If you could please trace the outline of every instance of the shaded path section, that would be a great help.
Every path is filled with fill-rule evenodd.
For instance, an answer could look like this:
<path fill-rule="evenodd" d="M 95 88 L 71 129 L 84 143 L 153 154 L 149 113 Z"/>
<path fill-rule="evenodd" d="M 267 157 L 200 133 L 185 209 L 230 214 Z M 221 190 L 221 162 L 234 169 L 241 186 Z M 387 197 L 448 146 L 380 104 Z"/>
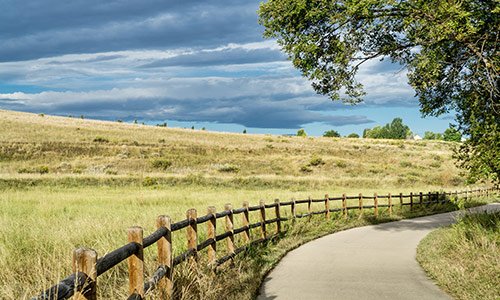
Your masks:
<path fill-rule="evenodd" d="M 452 299 L 442 291 L 428 278 L 415 259 L 417 245 L 429 232 L 439 227 L 453 223 L 461 212 L 447 213 L 351 229 L 326 236 L 308 243 L 288 253 L 270 274 L 266 278 L 260 290 L 259 300 L 268 299 Z M 467 210 L 472 212 L 500 210 L 500 204 L 496 203 Z"/>

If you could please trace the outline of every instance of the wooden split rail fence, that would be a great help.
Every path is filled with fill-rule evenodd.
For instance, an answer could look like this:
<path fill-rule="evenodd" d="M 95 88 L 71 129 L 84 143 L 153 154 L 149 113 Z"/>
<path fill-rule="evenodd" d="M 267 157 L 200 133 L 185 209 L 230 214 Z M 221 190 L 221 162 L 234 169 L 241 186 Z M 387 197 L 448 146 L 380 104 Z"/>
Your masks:
<path fill-rule="evenodd" d="M 129 278 L 129 299 L 143 299 L 154 290 L 157 289 L 162 299 L 171 299 L 173 287 L 173 268 L 189 259 L 196 266 L 199 252 L 207 248 L 208 264 L 214 268 L 230 260 L 240 253 L 253 246 L 282 233 L 282 222 L 315 215 L 321 215 L 330 220 L 330 213 L 339 212 L 346 218 L 351 210 L 356 210 L 361 218 L 365 209 L 373 209 L 374 216 L 378 218 L 379 208 L 387 208 L 390 215 L 395 206 L 409 206 L 411 211 L 414 206 L 449 202 L 450 197 L 463 197 L 467 199 L 473 195 L 486 196 L 499 189 L 495 188 L 448 192 L 396 194 L 365 196 L 361 194 L 354 196 L 331 197 L 327 195 L 322 199 L 293 200 L 286 202 L 275 201 L 271 204 L 265 204 L 262 200 L 258 206 L 249 206 L 248 202 L 244 202 L 242 208 L 234 209 L 228 203 L 223 212 L 217 212 L 214 206 L 209 207 L 206 215 L 198 217 L 196 209 L 189 209 L 184 220 L 174 223 L 165 215 L 159 216 L 156 221 L 157 230 L 147 237 L 143 237 L 143 230 L 140 226 L 128 228 L 128 243 L 98 259 L 96 251 L 85 248 L 79 248 L 73 251 L 73 273 L 31 300 L 44 300 L 67 299 L 73 296 L 77 299 L 97 299 L 97 277 L 101 275 L 123 261 L 128 260 Z M 158 268 L 149 279 L 144 280 L 144 264 L 143 249 L 157 243 L 158 259 Z M 173 257 L 172 246 L 172 233 L 185 229 L 187 237 L 187 250 L 178 256 Z M 217 241 L 227 240 L 227 255 L 217 258 Z M 206 223 L 206 240 L 198 242 L 198 226 Z M 217 219 L 225 218 L 225 232 L 217 235 Z M 236 249 L 234 236 L 241 233 L 244 245 Z M 252 223 L 248 214 L 256 210 L 260 216 L 258 222 Z M 234 229 L 234 215 L 241 215 L 242 227 Z M 324 203 L 324 209 L 317 211 L 312 210 L 312 203 Z M 297 205 L 307 204 L 307 212 L 297 214 Z M 274 209 L 274 219 L 265 218 L 267 209 Z M 252 239 L 250 234 L 252 228 L 259 231 L 258 238 Z M 285 207 L 290 207 L 290 217 L 282 217 Z M 340 207 L 330 208 L 331 201 L 341 201 Z M 348 200 L 358 201 L 356 206 L 347 206 Z M 379 204 L 379 199 L 386 199 L 386 204 Z M 274 223 L 273 230 L 267 227 Z M 370 199 L 370 205 L 365 204 Z"/>

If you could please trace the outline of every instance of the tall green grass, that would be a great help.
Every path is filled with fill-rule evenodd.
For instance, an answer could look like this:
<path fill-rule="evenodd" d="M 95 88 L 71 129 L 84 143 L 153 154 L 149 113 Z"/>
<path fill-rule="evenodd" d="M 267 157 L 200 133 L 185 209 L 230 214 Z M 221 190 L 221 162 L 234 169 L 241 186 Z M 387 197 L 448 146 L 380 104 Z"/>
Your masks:
<path fill-rule="evenodd" d="M 500 299 L 500 212 L 468 215 L 462 218 L 454 225 L 434 231 L 421 241 L 417 251 L 417 259 L 430 277 L 436 280 L 437 284 L 450 294 L 456 299 L 473 300 L 471 299 L 484 300 L 489 299 L 496 300 Z"/>

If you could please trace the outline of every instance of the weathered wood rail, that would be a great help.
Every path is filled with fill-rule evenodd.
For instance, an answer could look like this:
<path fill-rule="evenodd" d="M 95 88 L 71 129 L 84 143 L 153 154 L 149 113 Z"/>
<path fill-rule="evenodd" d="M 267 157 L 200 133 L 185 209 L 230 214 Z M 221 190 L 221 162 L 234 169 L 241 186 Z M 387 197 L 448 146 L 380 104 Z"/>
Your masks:
<path fill-rule="evenodd" d="M 123 261 L 128 260 L 129 278 L 129 299 L 143 299 L 155 289 L 162 299 L 171 299 L 173 287 L 173 269 L 182 262 L 190 261 L 195 267 L 198 262 L 199 252 L 207 248 L 208 265 L 215 268 L 230 260 L 247 249 L 279 235 L 282 231 L 282 222 L 306 217 L 310 218 L 314 215 L 321 215 L 330 220 L 332 212 L 340 212 L 343 217 L 347 219 L 351 210 L 357 211 L 360 218 L 366 210 L 373 210 L 374 217 L 378 217 L 380 208 L 386 208 L 390 216 L 394 207 L 409 206 L 411 211 L 415 206 L 435 204 L 443 204 L 450 201 L 450 197 L 467 199 L 474 195 L 485 196 L 498 191 L 498 187 L 492 188 L 449 192 L 430 192 L 426 193 L 394 194 L 366 196 L 361 194 L 354 196 L 329 197 L 328 195 L 321 199 L 292 200 L 287 202 L 276 201 L 268 205 L 262 201 L 257 206 L 249 206 L 249 202 L 244 202 L 241 208 L 235 209 L 229 204 L 225 205 L 225 211 L 217 212 L 213 206 L 208 207 L 206 215 L 198 217 L 196 209 L 189 209 L 184 220 L 172 224 L 170 217 L 163 215 L 157 217 L 156 224 L 157 230 L 148 236 L 143 238 L 143 230 L 140 226 L 128 228 L 128 243 L 98 258 L 95 250 L 83 248 L 79 248 L 73 251 L 73 273 L 31 300 L 52 300 L 67 299 L 73 296 L 77 299 L 97 300 L 97 278 Z M 149 279 L 144 279 L 144 248 L 157 244 L 157 269 Z M 186 251 L 174 257 L 172 250 L 172 233 L 186 230 Z M 217 242 L 226 240 L 226 254 L 219 258 L 217 254 Z M 206 224 L 206 239 L 199 243 L 198 225 Z M 218 219 L 224 219 L 225 232 L 217 234 Z M 234 237 L 242 233 L 243 246 L 236 248 Z M 241 215 L 242 227 L 234 228 L 234 215 Z M 250 223 L 250 212 L 258 212 L 259 222 Z M 307 212 L 297 214 L 297 205 L 307 204 Z M 324 203 L 324 209 L 315 211 L 312 210 L 313 203 Z M 265 218 L 268 209 L 274 210 L 272 219 Z M 289 217 L 282 217 L 285 207 L 289 207 Z M 330 207 L 331 201 L 340 201 L 339 207 Z M 251 230 L 258 230 L 257 238 L 252 239 Z M 348 200 L 357 200 L 357 205 L 348 206 Z M 386 199 L 386 204 L 379 204 L 379 199 Z M 274 228 L 270 229 L 270 224 L 274 224 Z M 372 201 L 368 206 L 365 201 Z"/>

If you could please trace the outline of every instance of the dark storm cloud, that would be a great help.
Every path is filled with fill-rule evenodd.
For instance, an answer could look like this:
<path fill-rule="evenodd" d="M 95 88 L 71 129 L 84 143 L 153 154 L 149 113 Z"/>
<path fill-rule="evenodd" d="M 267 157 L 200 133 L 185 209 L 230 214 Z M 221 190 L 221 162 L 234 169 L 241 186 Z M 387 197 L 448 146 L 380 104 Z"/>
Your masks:
<path fill-rule="evenodd" d="M 284 61 L 286 58 L 281 51 L 270 49 L 255 49 L 233 48 L 228 49 L 223 49 L 216 51 L 204 51 L 181 55 L 166 59 L 158 60 L 152 63 L 143 65 L 144 68 L 165 67 L 177 66 L 182 67 L 196 67 L 238 64 L 261 63 L 267 62 Z"/>
<path fill-rule="evenodd" d="M 247 127 L 264 128 L 299 128 L 306 124 L 316 122 L 336 126 L 371 123 L 372 121 L 364 116 L 339 116 L 308 110 L 307 107 L 311 99 L 304 99 L 300 94 L 282 94 L 278 97 L 283 99 L 278 102 L 271 98 L 258 95 L 249 95 L 228 97 L 220 99 L 198 97 L 194 98 L 181 98 L 165 97 L 155 91 L 125 90 L 115 90 L 84 93 L 58 93 L 54 92 L 37 94 L 27 94 L 17 95 L 17 99 L 24 99 L 25 106 L 17 106 L 22 110 L 63 115 L 85 115 L 103 119 L 118 118 L 129 120 L 135 119 L 154 120 L 199 121 L 240 124 Z M 66 97 L 73 101 L 65 101 Z M 322 101 L 318 98 L 313 101 Z M 4 99 L 10 99 L 4 95 Z"/>
<path fill-rule="evenodd" d="M 141 1 L 100 1 L 95 0 L 77 1 L 32 0 L 26 1 L 10 1 L 2 1 L 0 12 L 0 61 L 16 61 L 74 53 L 90 53 L 136 49 L 158 49 L 188 47 L 209 47 L 224 44 L 256 41 L 261 40 L 261 29 L 257 24 L 258 1 L 229 0 L 191 1 L 161 1 L 157 0 Z"/>
<path fill-rule="evenodd" d="M 274 41 L 264 41 L 256 13 L 260 0 L 146 0 L 140 1 L 108 0 L 75 0 L 71 1 L 49 0 L 0 0 L 0 108 L 65 115 L 83 115 L 102 119 L 199 121 L 240 124 L 247 127 L 268 128 L 299 128 L 306 124 L 317 122 L 334 126 L 363 124 L 372 122 L 367 117 L 358 115 L 350 116 L 334 115 L 335 111 L 345 111 L 345 105 L 315 94 L 310 85 L 288 61 Z M 404 72 L 387 60 L 381 63 L 370 61 L 363 65 L 358 74 L 368 93 L 365 103 L 360 106 L 414 106 L 415 102 Z M 20 86 L 19 90 L 1 89 L 7 86 Z"/>

